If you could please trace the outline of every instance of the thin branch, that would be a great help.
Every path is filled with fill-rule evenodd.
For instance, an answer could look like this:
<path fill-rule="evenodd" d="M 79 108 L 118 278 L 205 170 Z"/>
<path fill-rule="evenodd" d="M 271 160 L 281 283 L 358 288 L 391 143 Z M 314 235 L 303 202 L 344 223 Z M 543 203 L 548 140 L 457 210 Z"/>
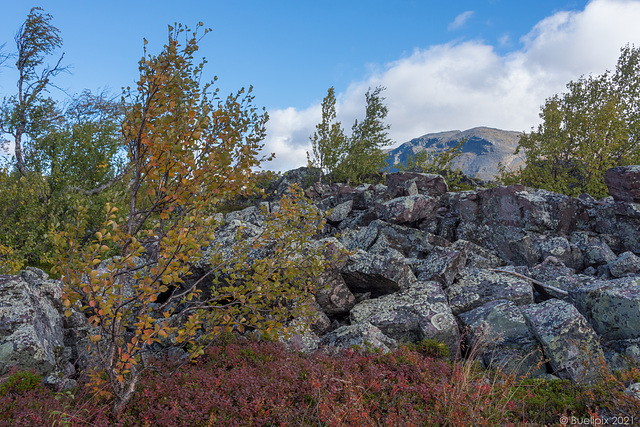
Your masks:
<path fill-rule="evenodd" d="M 488 269 L 489 271 L 503 273 L 507 273 L 521 278 L 529 281 L 533 284 L 537 286 L 542 288 L 544 292 L 548 294 L 547 290 L 548 291 L 552 291 L 564 296 L 569 296 L 568 292 L 559 288 L 549 285 L 519 273 L 505 270 L 495 269 Z"/>

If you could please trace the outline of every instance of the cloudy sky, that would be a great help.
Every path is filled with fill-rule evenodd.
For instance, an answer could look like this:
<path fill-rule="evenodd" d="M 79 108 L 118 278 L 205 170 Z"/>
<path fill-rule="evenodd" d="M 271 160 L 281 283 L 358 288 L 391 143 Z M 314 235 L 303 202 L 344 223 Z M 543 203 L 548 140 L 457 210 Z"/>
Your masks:
<path fill-rule="evenodd" d="M 538 111 L 546 98 L 565 89 L 566 83 L 589 73 L 598 74 L 615 67 L 620 48 L 628 43 L 640 46 L 640 0 L 558 0 L 552 1 L 472 0 L 447 2 L 424 0 L 329 0 L 318 2 L 291 0 L 163 1 L 114 0 L 107 2 L 43 0 L 37 4 L 51 15 L 63 38 L 64 63 L 70 66 L 71 73 L 58 78 L 52 95 L 60 99 L 87 88 L 93 91 L 106 90 L 118 95 L 122 87 L 135 84 L 138 61 L 142 55 L 143 37 L 149 41 L 148 50 L 157 54 L 166 40 L 168 24 L 178 22 L 193 26 L 200 21 L 214 30 L 201 41 L 201 53 L 209 60 L 205 74 L 210 80 L 216 74 L 223 95 L 253 84 L 257 104 L 266 107 L 270 115 L 266 151 L 276 153 L 276 160 L 266 168 L 284 170 L 305 165 L 310 136 L 320 119 L 320 103 L 331 85 L 337 90 L 339 119 L 348 133 L 354 120 L 364 115 L 364 94 L 368 88 L 383 85 L 389 112 L 390 135 L 398 144 L 427 133 L 484 126 L 526 132 L 539 123 Z M 14 47 L 13 36 L 33 5 L 6 1 L 0 16 L 0 45 L 6 41 L 3 52 L 10 53 Z M 15 89 L 15 70 L 6 66 L 0 70 L 0 96 L 11 95 Z"/>

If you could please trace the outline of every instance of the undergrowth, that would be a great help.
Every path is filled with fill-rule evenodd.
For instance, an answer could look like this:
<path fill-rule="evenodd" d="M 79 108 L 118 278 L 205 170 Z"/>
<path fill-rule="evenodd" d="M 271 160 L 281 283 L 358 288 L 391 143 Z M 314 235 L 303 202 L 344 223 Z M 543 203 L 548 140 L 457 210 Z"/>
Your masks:
<path fill-rule="evenodd" d="M 40 384 L 33 373 L 14 373 L 0 384 L 0 426 L 246 426 L 399 426 L 558 425 L 561 416 L 573 416 L 581 419 L 602 415 L 613 402 L 624 402 L 624 411 L 637 415 L 639 404 L 623 394 L 625 383 L 638 380 L 637 370 L 623 375 L 604 377 L 600 384 L 584 389 L 565 380 L 523 380 L 496 372 L 488 373 L 472 360 L 450 362 L 438 344 L 432 342 L 403 346 L 391 353 L 383 354 L 352 349 L 335 354 L 316 353 L 311 355 L 287 350 L 279 343 L 224 339 L 197 361 L 183 366 L 171 376 L 169 362 L 158 362 L 139 384 L 136 395 L 120 418 L 112 419 L 109 402 L 90 395 L 84 387 L 58 394 Z"/>

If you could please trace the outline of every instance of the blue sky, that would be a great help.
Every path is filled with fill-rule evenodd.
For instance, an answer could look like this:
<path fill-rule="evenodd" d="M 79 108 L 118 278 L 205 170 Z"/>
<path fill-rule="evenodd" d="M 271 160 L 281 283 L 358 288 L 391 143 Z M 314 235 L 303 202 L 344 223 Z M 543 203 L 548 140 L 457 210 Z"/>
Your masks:
<path fill-rule="evenodd" d="M 336 87 L 339 119 L 348 131 L 354 119 L 362 116 L 367 87 L 385 85 L 391 137 L 399 143 L 430 132 L 486 126 L 525 131 L 538 123 L 539 108 L 546 98 L 564 89 L 565 83 L 583 74 L 598 73 L 615 66 L 620 47 L 627 43 L 640 44 L 640 1 L 604 0 L 515 1 L 511 0 L 441 1 L 274 1 L 260 0 L 210 1 L 42 1 L 32 4 L 5 0 L 0 10 L 0 44 L 6 42 L 4 53 L 14 50 L 13 36 L 32 6 L 40 6 L 51 15 L 63 38 L 64 63 L 71 66 L 71 74 L 60 76 L 55 83 L 71 95 L 86 88 L 96 91 L 106 89 L 117 95 L 123 86 L 133 85 L 137 76 L 137 62 L 142 55 L 143 37 L 149 41 L 148 51 L 157 54 L 167 39 L 167 25 L 178 22 L 194 27 L 200 20 L 214 31 L 202 40 L 200 53 L 208 59 L 205 76 L 216 76 L 223 95 L 253 84 L 257 104 L 266 107 L 271 117 L 266 145 L 278 158 L 269 168 L 284 170 L 303 165 L 310 135 L 320 118 L 320 103 L 330 85 Z M 0 69 L 0 97 L 14 93 L 15 71 L 7 67 Z M 63 98 L 64 92 L 53 92 L 54 97 Z"/>

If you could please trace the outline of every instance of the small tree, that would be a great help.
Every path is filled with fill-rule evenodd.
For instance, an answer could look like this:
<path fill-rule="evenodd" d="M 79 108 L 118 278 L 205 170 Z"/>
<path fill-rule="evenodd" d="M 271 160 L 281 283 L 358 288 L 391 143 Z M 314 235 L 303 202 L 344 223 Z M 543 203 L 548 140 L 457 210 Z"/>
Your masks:
<path fill-rule="evenodd" d="M 135 89 L 124 91 L 129 106 L 122 129 L 128 147 L 132 173 L 126 196 L 128 208 L 119 210 L 109 205 L 106 219 L 91 244 L 82 249 L 77 242 L 86 227 L 82 206 L 78 206 L 75 224 L 53 237 L 60 251 L 61 269 L 66 287 L 64 303 L 70 316 L 75 306 L 87 314 L 94 329 L 89 338 L 96 367 L 93 377 L 94 387 L 114 398 L 113 413 L 120 413 L 133 395 L 140 375 L 146 367 L 146 356 L 156 343 L 187 348 L 193 357 L 200 355 L 207 340 L 225 330 L 241 332 L 250 327 L 267 331 L 280 327 L 284 318 L 303 309 L 295 302 L 307 297 L 312 279 L 322 266 L 317 249 L 303 247 L 308 240 L 323 225 L 319 215 L 296 190 L 265 216 L 264 232 L 248 236 L 242 226 L 238 228 L 233 248 L 214 246 L 208 254 L 208 270 L 201 279 L 185 283 L 192 266 L 203 257 L 202 245 L 214 238 L 218 221 L 214 210 L 218 202 L 250 190 L 253 186 L 252 168 L 260 164 L 258 155 L 265 132 L 266 114 L 258 114 L 252 96 L 241 91 L 223 101 L 218 100 L 210 83 L 200 87 L 204 62 L 194 65 L 194 55 L 198 48 L 199 34 L 179 25 L 169 29 L 169 41 L 158 57 L 145 54 L 139 64 L 140 79 Z M 214 288 L 203 295 L 201 285 L 209 278 Z M 247 258 L 256 251 L 273 255 L 265 258 Z M 117 248 L 118 256 L 105 261 L 111 247 Z"/>
<path fill-rule="evenodd" d="M 0 263 L 0 270 L 11 272 L 25 264 L 49 270 L 53 262 L 50 245 L 46 237 L 48 232 L 67 221 L 75 203 L 89 207 L 89 228 L 95 232 L 97 224 L 102 221 L 106 199 L 113 195 L 101 194 L 108 189 L 116 191 L 112 186 L 124 176 L 126 169 L 121 160 L 124 146 L 120 131 L 124 105 L 103 95 L 92 95 L 88 90 L 63 105 L 46 96 L 54 76 L 63 71 L 60 57 L 55 66 L 46 65 L 46 59 L 62 45 L 59 30 L 51 24 L 52 17 L 38 8 L 33 8 L 16 35 L 16 65 L 18 90 L 15 95 L 3 98 L 0 108 L 0 131 L 13 136 L 16 157 L 8 160 L 0 172 L 0 199 L 4 201 L 0 208 L 0 243 L 9 262 Z"/>
<path fill-rule="evenodd" d="M 313 159 L 307 151 L 308 162 L 310 166 L 320 168 L 323 174 L 333 172 L 338 164 L 344 156 L 346 149 L 346 139 L 340 122 L 333 122 L 336 118 L 336 114 L 335 105 L 336 101 L 333 87 L 330 87 L 327 95 L 323 100 L 322 105 L 322 122 L 316 125 L 316 130 L 311 138 Z"/>
<path fill-rule="evenodd" d="M 516 152 L 524 154 L 526 158 L 525 168 L 513 171 L 501 170 L 501 182 L 508 184 L 519 182 L 527 185 L 573 196 L 586 192 L 598 198 L 608 195 L 604 179 L 605 170 L 615 166 L 638 164 L 640 160 L 640 49 L 627 46 L 622 48 L 615 72 L 606 72 L 602 75 L 585 77 L 567 85 L 569 91 L 561 95 L 555 95 L 547 100 L 540 113 L 543 123 L 534 131 L 521 137 Z"/>
<path fill-rule="evenodd" d="M 53 66 L 45 65 L 45 58 L 62 45 L 62 41 L 59 30 L 51 24 L 52 17 L 48 14 L 43 14 L 42 8 L 34 7 L 30 12 L 25 22 L 18 31 L 15 38 L 17 53 L 16 67 L 19 75 L 17 83 L 18 91 L 16 95 L 3 99 L 0 120 L 0 132 L 13 135 L 16 162 L 16 166 L 22 175 L 27 176 L 29 172 L 24 160 L 23 152 L 24 136 L 34 139 L 46 132 L 51 120 L 57 116 L 53 101 L 48 98 L 44 97 L 51 83 L 50 79 L 66 69 L 60 65 L 64 56 L 62 55 Z"/>
<path fill-rule="evenodd" d="M 381 149 L 394 143 L 388 136 L 390 125 L 383 123 L 388 113 L 388 109 L 384 104 L 384 97 L 380 96 L 385 87 L 376 87 L 373 91 L 369 89 L 366 94 L 366 110 L 365 117 L 360 123 L 356 120 L 352 128 L 352 134 L 348 141 L 347 153 L 336 169 L 336 179 L 345 181 L 352 184 L 357 184 L 379 172 L 386 166 L 386 159 L 388 155 Z"/>

